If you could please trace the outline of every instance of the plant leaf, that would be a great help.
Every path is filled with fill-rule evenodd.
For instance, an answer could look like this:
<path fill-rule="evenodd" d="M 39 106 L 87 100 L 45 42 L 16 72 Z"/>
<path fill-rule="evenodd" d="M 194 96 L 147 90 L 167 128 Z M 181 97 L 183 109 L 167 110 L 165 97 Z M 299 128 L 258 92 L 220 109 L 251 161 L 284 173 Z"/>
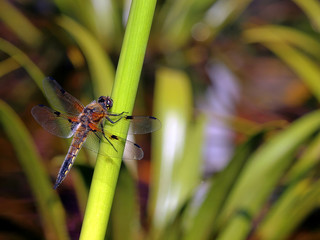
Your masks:
<path fill-rule="evenodd" d="M 55 191 L 53 191 L 49 176 L 47 175 L 44 167 L 34 145 L 31 137 L 21 120 L 6 103 L 0 100 L 0 121 L 13 146 L 29 183 L 37 204 L 37 207 L 43 222 L 44 230 L 47 239 L 58 239 L 60 240 L 69 239 L 68 232 L 66 228 L 65 213 L 62 204 Z"/>
<path fill-rule="evenodd" d="M 251 156 L 249 162 L 244 169 L 240 176 L 238 181 L 232 190 L 219 219 L 219 226 L 225 226 L 224 230 L 218 239 L 245 239 L 251 227 L 251 221 L 259 212 L 269 196 L 277 184 L 279 179 L 287 168 L 294 160 L 293 156 L 299 146 L 311 136 L 319 127 L 319 123 L 320 111 L 315 111 L 294 122 L 290 127 L 273 137 Z"/>

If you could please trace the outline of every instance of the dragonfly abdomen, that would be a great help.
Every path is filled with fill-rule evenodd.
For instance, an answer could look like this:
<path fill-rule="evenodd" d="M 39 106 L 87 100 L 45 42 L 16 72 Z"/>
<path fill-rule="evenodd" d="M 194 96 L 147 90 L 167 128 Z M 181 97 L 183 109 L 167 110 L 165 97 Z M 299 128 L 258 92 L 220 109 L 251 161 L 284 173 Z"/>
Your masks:
<path fill-rule="evenodd" d="M 82 129 L 82 131 L 78 128 L 74 136 L 71 144 L 69 148 L 68 152 L 62 165 L 60 169 L 57 177 L 56 182 L 53 188 L 56 189 L 61 183 L 69 172 L 73 164 L 78 153 L 81 148 L 87 137 L 88 133 L 87 131 Z"/>

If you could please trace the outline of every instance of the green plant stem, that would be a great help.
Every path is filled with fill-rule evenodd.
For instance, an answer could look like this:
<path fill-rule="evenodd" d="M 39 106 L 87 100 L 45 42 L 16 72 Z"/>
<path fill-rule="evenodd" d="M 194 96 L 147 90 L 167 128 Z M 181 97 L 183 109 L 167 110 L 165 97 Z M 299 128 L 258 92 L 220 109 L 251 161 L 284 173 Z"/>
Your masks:
<path fill-rule="evenodd" d="M 122 49 L 116 74 L 115 83 L 112 94 L 114 105 L 112 109 L 113 112 L 121 112 L 123 111 L 131 113 L 133 108 L 145 53 L 156 3 L 156 0 L 133 0 L 131 7 Z M 119 156 L 118 158 L 107 158 L 100 154 L 98 156 L 92 181 L 87 205 L 81 232 L 80 239 L 104 239 L 113 199 L 121 162 L 121 157 L 125 146 L 116 146 Z M 110 131 L 115 130 L 118 132 L 127 132 L 129 126 L 125 123 L 120 123 L 112 126 Z M 103 142 L 100 147 L 100 152 L 107 153 L 115 150 L 110 145 Z M 126 138 L 126 133 L 120 137 Z"/>

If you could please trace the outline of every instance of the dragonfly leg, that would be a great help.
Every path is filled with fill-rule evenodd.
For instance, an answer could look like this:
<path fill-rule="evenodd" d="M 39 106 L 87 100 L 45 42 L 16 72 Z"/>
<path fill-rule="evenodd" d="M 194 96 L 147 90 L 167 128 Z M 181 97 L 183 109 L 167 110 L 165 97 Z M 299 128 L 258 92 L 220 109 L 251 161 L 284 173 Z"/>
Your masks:
<path fill-rule="evenodd" d="M 101 127 L 103 136 L 114 149 L 117 153 L 118 152 L 116 148 L 115 147 L 111 142 L 105 135 L 103 126 L 101 123 Z"/>
<path fill-rule="evenodd" d="M 105 115 L 105 117 L 110 123 L 114 124 L 121 120 L 123 118 L 128 116 L 123 114 L 128 114 L 128 112 L 123 112 L 119 114 L 108 113 L 106 117 Z M 116 120 L 113 120 L 107 116 L 121 116 Z"/>
<path fill-rule="evenodd" d="M 108 115 L 113 116 L 120 116 L 124 114 L 127 114 L 129 112 L 124 112 L 123 110 L 123 112 L 118 114 L 112 113 L 108 113 Z"/>
<path fill-rule="evenodd" d="M 107 116 L 105 118 L 110 122 L 113 124 L 117 123 L 119 121 L 123 118 L 126 116 L 122 116 L 118 118 L 118 119 L 114 121 Z M 117 116 L 117 115 L 116 114 L 116 116 Z"/>

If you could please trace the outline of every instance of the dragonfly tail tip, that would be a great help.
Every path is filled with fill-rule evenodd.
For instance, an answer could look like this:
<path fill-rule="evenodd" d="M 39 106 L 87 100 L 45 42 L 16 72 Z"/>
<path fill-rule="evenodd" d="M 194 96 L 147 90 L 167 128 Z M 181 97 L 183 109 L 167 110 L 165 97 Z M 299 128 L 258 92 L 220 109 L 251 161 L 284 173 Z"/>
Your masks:
<path fill-rule="evenodd" d="M 59 186 L 61 182 L 56 182 L 53 187 L 53 189 L 55 189 L 56 190 L 58 186 Z"/>

